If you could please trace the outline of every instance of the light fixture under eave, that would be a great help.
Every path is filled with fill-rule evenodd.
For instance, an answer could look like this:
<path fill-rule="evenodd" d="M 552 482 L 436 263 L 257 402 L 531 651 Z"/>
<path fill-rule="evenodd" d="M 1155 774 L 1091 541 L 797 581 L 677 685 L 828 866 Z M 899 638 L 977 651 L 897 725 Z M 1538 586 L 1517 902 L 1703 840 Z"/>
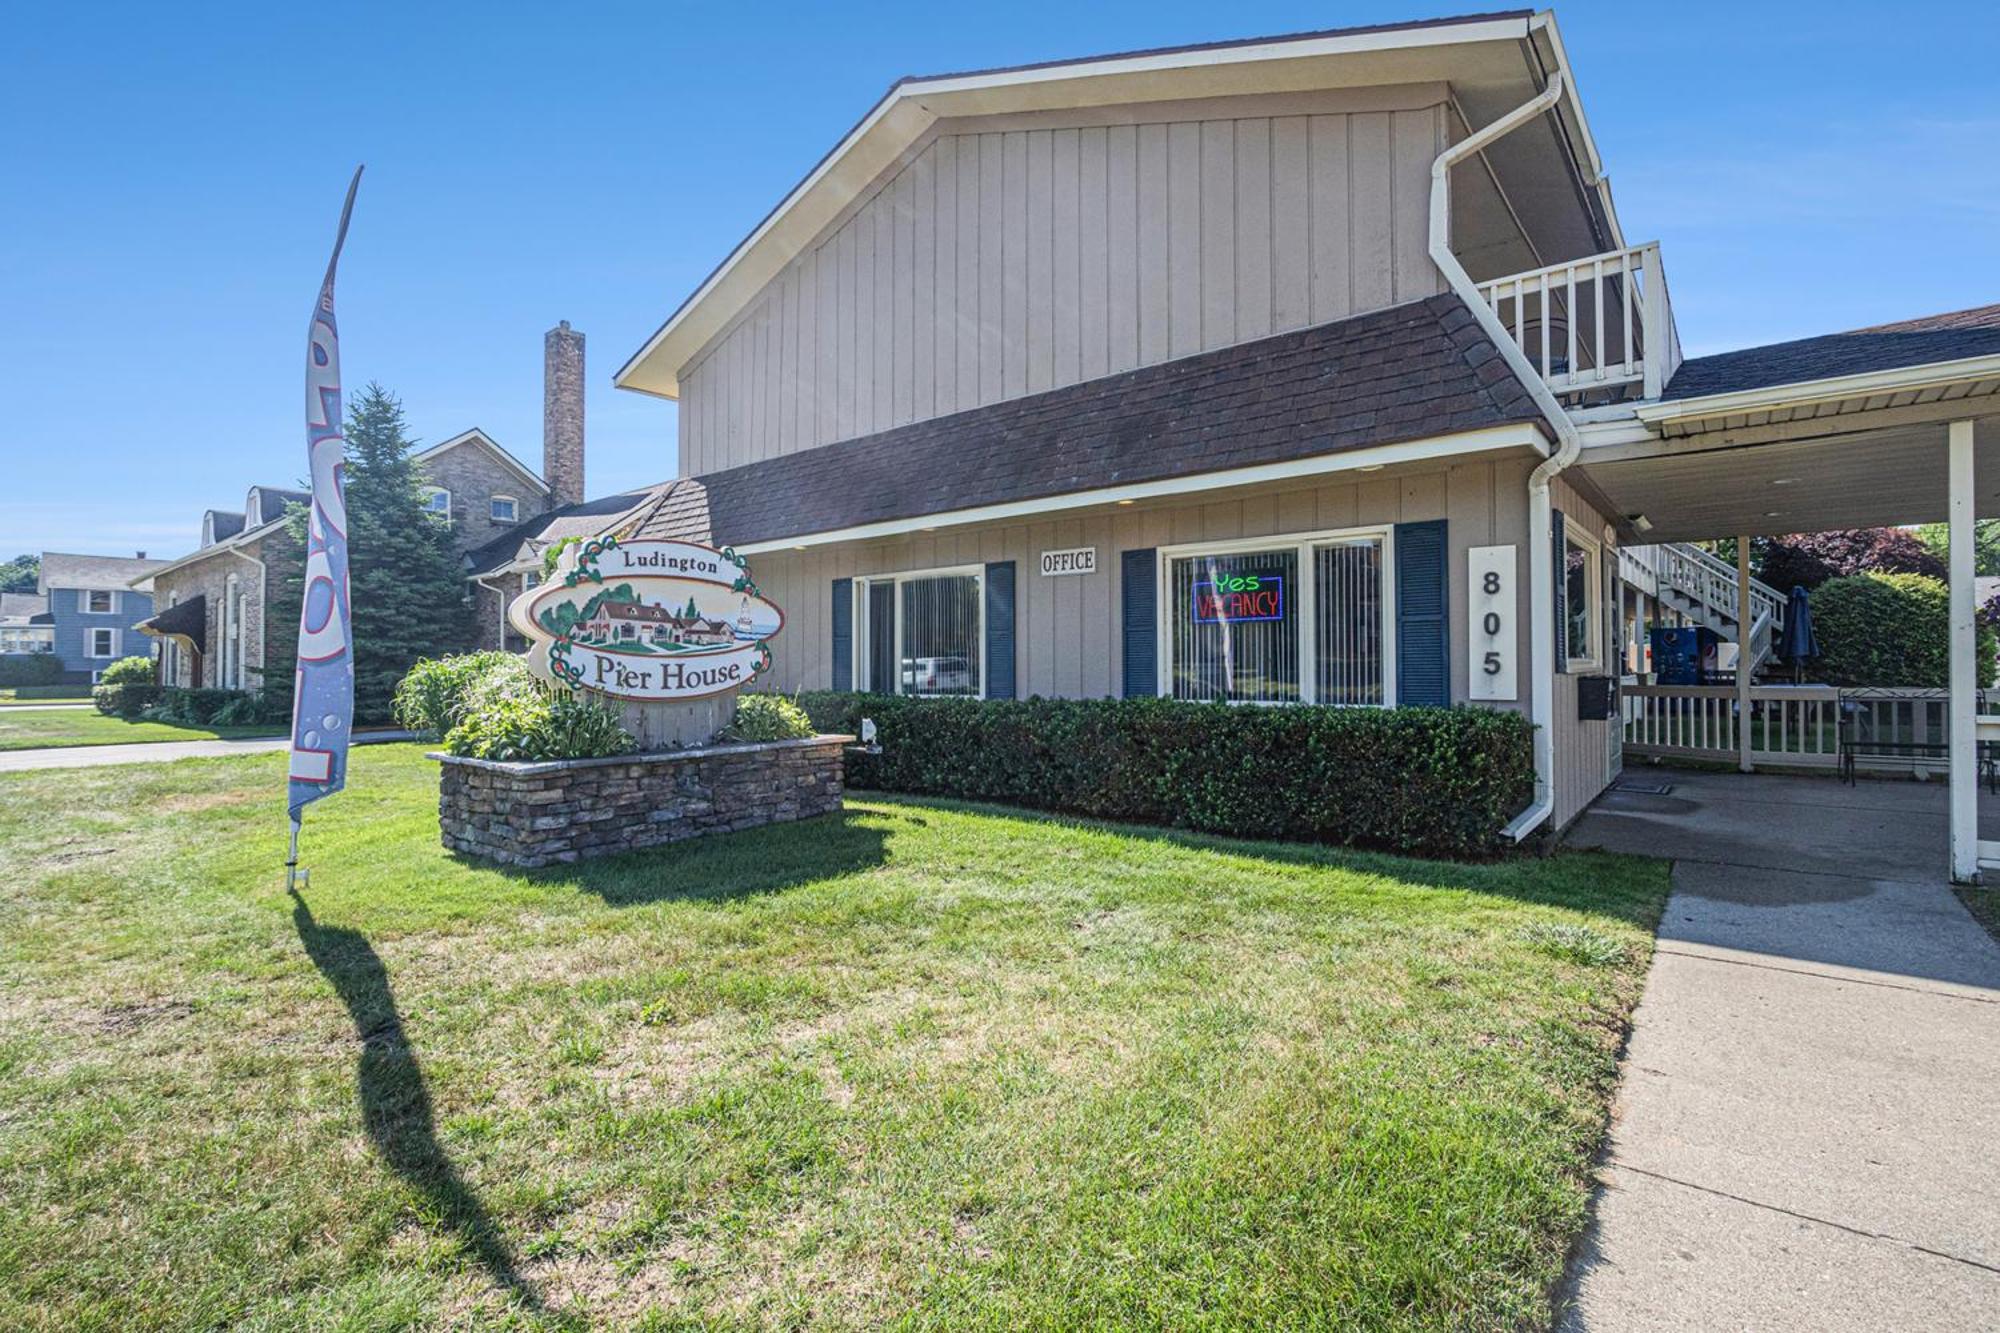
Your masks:
<path fill-rule="evenodd" d="M 1381 470 L 1386 465 L 1377 463 L 1379 464 L 1366 465 L 1358 466 L 1355 470 L 1359 472 L 1373 472 Z"/>
<path fill-rule="evenodd" d="M 1627 520 L 1636 531 L 1642 534 L 1652 530 L 1653 524 L 1649 517 L 1643 513 L 1627 514 Z"/>
<path fill-rule="evenodd" d="M 1763 516 L 1767 518 L 1775 518 L 1781 516 L 1781 511 L 1765 511 Z"/>
<path fill-rule="evenodd" d="M 1768 484 L 1775 486 L 1781 486 L 1795 484 L 1798 478 L 1774 478 Z"/>
<path fill-rule="evenodd" d="M 1129 506 L 1134 504 L 1136 500 L 1129 498 L 1121 499 L 1115 502 L 1119 506 Z"/>

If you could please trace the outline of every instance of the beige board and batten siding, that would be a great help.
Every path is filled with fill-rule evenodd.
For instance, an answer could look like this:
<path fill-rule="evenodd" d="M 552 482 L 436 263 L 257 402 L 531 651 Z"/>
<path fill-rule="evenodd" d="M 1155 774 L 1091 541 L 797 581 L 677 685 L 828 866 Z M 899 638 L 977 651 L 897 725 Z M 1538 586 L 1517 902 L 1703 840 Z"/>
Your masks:
<path fill-rule="evenodd" d="M 1571 822 L 1609 785 L 1615 772 L 1613 744 L 1618 742 L 1616 721 L 1587 722 L 1578 720 L 1578 681 L 1581 675 L 1615 673 L 1618 667 L 1602 662 L 1593 667 L 1581 667 L 1558 673 L 1554 676 L 1552 732 L 1554 755 L 1555 806 L 1552 825 L 1560 830 Z M 1604 546 L 1605 570 L 1599 587 L 1605 591 L 1599 606 L 1601 657 L 1611 652 L 1617 641 L 1613 627 L 1615 617 L 1616 543 L 1606 538 L 1607 517 L 1559 476 L 1551 482 L 1551 500 L 1554 508 Z"/>
<path fill-rule="evenodd" d="M 1432 295 L 1443 287 L 1427 251 L 1429 169 L 1447 136 L 1443 87 L 1430 85 L 943 121 L 680 372 L 679 473 L 695 476 Z"/>
<path fill-rule="evenodd" d="M 1525 483 L 1533 459 L 1516 455 L 1394 471 L 1323 483 L 1221 491 L 1198 502 L 1137 505 L 1039 521 L 1010 520 L 888 539 L 760 554 L 751 558 L 751 570 L 762 592 L 785 611 L 785 627 L 773 644 L 773 690 L 825 689 L 831 686 L 831 598 L 834 579 L 1015 561 L 1017 695 L 1096 697 L 1118 694 L 1122 680 L 1121 551 L 1214 541 L 1263 538 L 1445 518 L 1450 551 L 1452 698 L 1463 703 L 1468 693 L 1466 549 L 1474 545 L 1509 544 L 1517 548 L 1518 626 L 1528 617 Z M 1046 577 L 1038 572 L 1041 552 L 1095 546 L 1097 572 L 1088 576 Z M 1497 707 L 1525 708 L 1526 663 L 1519 672 L 1523 697 Z M 1523 630 L 1516 638 L 1517 653 L 1528 644 Z"/>

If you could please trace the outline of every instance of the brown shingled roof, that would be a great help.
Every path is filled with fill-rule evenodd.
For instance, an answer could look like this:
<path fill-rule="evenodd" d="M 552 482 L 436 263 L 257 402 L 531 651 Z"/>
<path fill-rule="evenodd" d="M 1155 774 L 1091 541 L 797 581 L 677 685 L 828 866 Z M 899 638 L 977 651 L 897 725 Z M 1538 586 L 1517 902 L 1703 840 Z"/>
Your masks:
<path fill-rule="evenodd" d="M 1443 295 L 1337 322 L 1298 330 L 678 482 L 632 535 L 740 546 L 873 523 L 1331 454 L 1543 418 L 1529 394 L 1456 295 Z"/>

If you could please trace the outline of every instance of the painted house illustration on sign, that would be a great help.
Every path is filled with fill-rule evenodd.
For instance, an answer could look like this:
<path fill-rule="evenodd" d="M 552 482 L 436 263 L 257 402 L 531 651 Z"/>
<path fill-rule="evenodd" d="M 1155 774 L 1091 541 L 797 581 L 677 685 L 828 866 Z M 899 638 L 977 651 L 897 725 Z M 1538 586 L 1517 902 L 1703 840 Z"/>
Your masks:
<path fill-rule="evenodd" d="M 738 637 L 727 622 L 704 617 L 688 608 L 678 612 L 656 604 L 616 600 L 607 596 L 600 601 L 594 615 L 574 629 L 574 641 L 591 646 L 645 645 L 670 648 L 718 646 L 735 642 Z"/>
<path fill-rule="evenodd" d="M 619 387 L 677 400 L 679 477 L 662 488 L 628 535 L 722 546 L 756 560 L 761 587 L 792 619 L 769 685 L 1002 698 L 1162 695 L 1181 699 L 1389 706 L 1476 704 L 1526 713 L 1536 725 L 1536 796 L 1509 832 L 1565 825 L 1607 786 L 1623 760 L 1617 678 L 1639 669 L 1638 626 L 1695 616 L 1762 663 L 1784 614 L 1759 585 L 1682 542 L 1943 518 L 1947 423 L 1967 468 L 2000 382 L 2000 307 L 1684 361 L 1658 244 L 1627 239 L 1553 14 L 1517 12 L 1112 55 L 898 81 L 715 269 L 616 374 Z M 1283 589 L 1261 602 L 1217 596 L 1217 585 L 1256 576 Z"/>

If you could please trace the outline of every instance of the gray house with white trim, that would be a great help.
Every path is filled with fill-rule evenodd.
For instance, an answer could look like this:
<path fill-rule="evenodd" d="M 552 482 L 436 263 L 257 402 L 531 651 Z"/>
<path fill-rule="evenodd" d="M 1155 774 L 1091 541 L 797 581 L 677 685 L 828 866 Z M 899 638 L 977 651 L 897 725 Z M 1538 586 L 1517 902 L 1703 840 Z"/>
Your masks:
<path fill-rule="evenodd" d="M 1658 244 L 1627 239 L 1553 14 L 1524 11 L 1093 57 L 898 81 L 756 225 L 614 376 L 619 387 L 678 401 L 680 477 L 623 532 L 733 546 L 789 620 L 774 650 L 774 685 L 989 697 L 1147 695 L 1252 704 L 1475 705 L 1524 712 L 1536 725 L 1537 795 L 1509 832 L 1565 825 L 1605 788 L 1623 761 L 1619 679 L 1635 669 L 1639 599 L 1716 621 L 1754 668 L 1782 613 L 1749 577 L 1672 541 L 1942 518 L 1944 422 L 1969 455 L 2000 317 L 1983 311 L 1684 364 Z M 1750 746 L 1751 670 L 1743 670 L 1730 745 Z M 1821 408 L 1815 383 L 1847 384 Z"/>

